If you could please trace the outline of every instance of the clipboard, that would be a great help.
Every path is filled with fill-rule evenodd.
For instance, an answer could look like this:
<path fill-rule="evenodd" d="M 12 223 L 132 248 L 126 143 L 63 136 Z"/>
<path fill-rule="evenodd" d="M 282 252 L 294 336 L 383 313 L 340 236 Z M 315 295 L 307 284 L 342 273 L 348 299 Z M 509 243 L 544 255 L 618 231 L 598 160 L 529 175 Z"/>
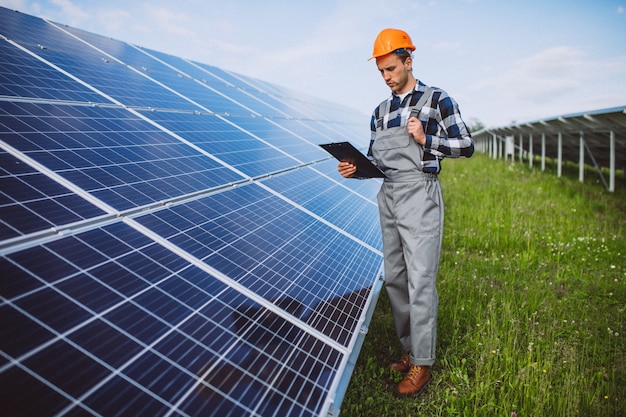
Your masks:
<path fill-rule="evenodd" d="M 339 161 L 346 161 L 356 165 L 357 169 L 354 177 L 369 178 L 386 178 L 385 174 L 354 146 L 348 142 L 333 142 L 335 143 L 322 144 L 318 145 L 321 147 L 333 156 Z"/>

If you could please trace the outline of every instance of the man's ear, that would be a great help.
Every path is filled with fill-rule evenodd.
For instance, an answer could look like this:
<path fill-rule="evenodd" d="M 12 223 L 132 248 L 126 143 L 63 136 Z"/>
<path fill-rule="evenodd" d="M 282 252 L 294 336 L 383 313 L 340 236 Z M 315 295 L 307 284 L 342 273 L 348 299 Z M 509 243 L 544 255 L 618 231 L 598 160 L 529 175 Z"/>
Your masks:
<path fill-rule="evenodd" d="M 412 57 L 408 56 L 405 61 L 405 65 L 406 65 L 408 70 L 411 71 L 412 69 L 412 63 L 413 65 Z"/>

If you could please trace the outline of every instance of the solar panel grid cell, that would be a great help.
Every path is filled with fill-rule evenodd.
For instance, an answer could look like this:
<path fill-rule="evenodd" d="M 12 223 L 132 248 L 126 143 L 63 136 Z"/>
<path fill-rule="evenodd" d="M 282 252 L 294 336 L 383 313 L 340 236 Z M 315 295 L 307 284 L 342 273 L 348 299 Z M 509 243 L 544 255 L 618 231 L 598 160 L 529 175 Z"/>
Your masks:
<path fill-rule="evenodd" d="M 248 118 L 241 118 L 233 120 L 239 126 L 257 137 L 262 139 L 291 156 L 301 163 L 305 163 L 310 162 L 327 157 L 327 154 L 314 144 L 328 140 L 322 137 L 318 133 L 306 130 L 302 125 L 296 121 L 278 120 L 268 120 Z"/>
<path fill-rule="evenodd" d="M 73 222 L 103 214 L 104 212 L 61 186 L 42 174 L 37 172 L 5 152 L 0 152 L 0 164 L 7 169 L 13 169 L 14 173 L 10 173 L 5 170 L 0 170 L 0 222 L 3 226 L 0 230 L 0 239 L 2 240 Z"/>
<path fill-rule="evenodd" d="M 2 118 L 2 123 L 17 134 L 2 137 L 7 143 L 96 196 L 119 211 L 182 195 L 239 180 L 240 176 L 178 140 L 122 109 L 73 108 L 69 113 L 66 105 L 55 117 L 46 115 L 49 105 L 22 104 L 11 106 L 3 101 L 0 105 L 9 115 Z M 16 107 L 28 108 L 29 114 L 18 118 L 9 114 Z M 75 128 L 59 132 L 54 125 L 59 125 L 64 126 L 70 125 Z M 98 126 L 90 126 L 93 120 L 101 120 Z M 76 139 L 65 144 L 67 136 Z M 87 147 L 81 143 L 87 137 Z M 13 125 L 15 119 L 22 123 Z M 106 156 L 114 156 L 110 161 Z M 131 121 L 124 127 L 126 120 Z"/>
<path fill-rule="evenodd" d="M 92 87 L 114 98 L 125 105 L 161 108 L 195 109 L 191 103 L 120 63 L 105 53 L 85 44 L 54 26 L 40 20 L 30 18 L 28 22 L 30 32 L 26 33 L 23 26 L 15 32 L 20 34 L 15 38 L 11 36 L 7 36 L 25 48 Z M 109 100 L 100 98 L 100 102 Z M 9 15 L 5 13 L 3 17 Z"/>
<path fill-rule="evenodd" d="M 293 167 L 298 165 L 298 161 L 288 153 L 281 149 L 273 147 L 249 133 L 245 132 L 235 126 L 241 126 L 242 117 L 228 116 L 229 123 L 218 117 L 204 114 L 167 113 L 158 112 L 145 114 L 151 119 L 180 136 L 252 177 L 263 175 Z M 247 122 L 260 124 L 267 123 L 260 119 L 252 119 Z M 295 143 L 298 139 L 292 138 Z"/>
<path fill-rule="evenodd" d="M 181 62 L 180 58 L 174 57 L 147 49 L 148 53 L 180 69 L 220 94 L 229 97 L 238 102 L 246 105 L 246 107 L 265 117 L 293 117 L 298 118 L 304 116 L 299 109 L 286 106 L 283 102 L 270 95 L 261 93 L 259 90 L 243 82 L 238 78 L 219 68 L 197 62 L 189 61 Z"/>
<path fill-rule="evenodd" d="M 51 67 L 6 41 L 0 41 L 0 95 L 25 98 L 39 98 L 43 99 L 91 102 L 104 102 L 108 101 L 103 97 Z"/>
<path fill-rule="evenodd" d="M 351 192 L 330 178 L 312 174 L 308 169 L 301 169 L 282 176 L 272 178 L 262 181 L 266 185 L 319 216 L 344 229 L 352 235 L 373 247 L 380 247 L 381 245 L 375 197 L 370 195 L 365 198 L 360 194 Z"/>

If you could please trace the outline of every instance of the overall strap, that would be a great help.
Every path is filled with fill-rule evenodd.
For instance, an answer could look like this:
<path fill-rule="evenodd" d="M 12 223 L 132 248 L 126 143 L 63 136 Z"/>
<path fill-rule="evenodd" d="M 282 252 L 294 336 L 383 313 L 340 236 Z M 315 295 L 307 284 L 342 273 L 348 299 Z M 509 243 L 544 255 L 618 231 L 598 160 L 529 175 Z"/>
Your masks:
<path fill-rule="evenodd" d="M 415 105 L 411 106 L 411 112 L 409 118 L 413 116 L 418 117 L 419 113 L 421 109 L 426 103 L 431 98 L 435 88 L 428 86 L 426 86 L 424 91 Z M 388 110 L 389 100 L 385 100 L 379 104 L 378 111 L 378 117 L 376 123 L 376 129 L 381 130 L 385 129 L 384 120 Z"/>
<path fill-rule="evenodd" d="M 376 125 L 377 130 L 385 129 L 384 128 L 384 116 L 386 115 L 388 106 L 389 100 L 384 100 L 384 101 L 380 103 L 378 110 L 378 114 L 377 127 Z"/>
<path fill-rule="evenodd" d="M 409 118 L 414 116 L 415 117 L 419 118 L 419 114 L 422 108 L 426 103 L 428 100 L 432 98 L 432 95 L 435 89 L 435 88 L 428 86 L 426 86 L 425 90 L 420 98 L 412 108 L 410 114 Z"/>

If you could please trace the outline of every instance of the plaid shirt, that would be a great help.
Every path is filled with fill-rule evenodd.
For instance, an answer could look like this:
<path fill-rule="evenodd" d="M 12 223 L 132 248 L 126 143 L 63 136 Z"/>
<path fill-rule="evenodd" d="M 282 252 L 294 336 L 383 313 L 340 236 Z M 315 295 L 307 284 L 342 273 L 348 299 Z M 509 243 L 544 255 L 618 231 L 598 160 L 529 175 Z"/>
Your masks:
<path fill-rule="evenodd" d="M 423 171 L 436 174 L 441 171 L 441 160 L 445 157 L 470 157 L 474 151 L 474 145 L 470 133 L 461 117 L 458 105 L 446 92 L 438 88 L 433 88 L 432 98 L 420 109 L 420 116 L 426 136 L 426 142 L 424 146 Z M 401 101 L 399 96 L 393 94 L 386 101 L 386 114 L 379 114 L 381 108 L 380 104 L 374 111 L 371 121 L 371 138 L 368 155 L 372 157 L 372 149 L 376 136 L 377 128 L 382 129 L 400 126 L 406 126 L 410 112 L 426 89 L 426 85 L 418 81 L 415 88 Z"/>

